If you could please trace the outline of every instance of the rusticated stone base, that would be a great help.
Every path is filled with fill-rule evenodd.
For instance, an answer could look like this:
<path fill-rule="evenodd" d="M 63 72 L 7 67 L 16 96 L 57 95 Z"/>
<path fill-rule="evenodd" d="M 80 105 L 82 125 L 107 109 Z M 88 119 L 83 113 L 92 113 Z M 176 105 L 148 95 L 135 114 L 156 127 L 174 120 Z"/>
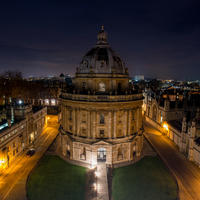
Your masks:
<path fill-rule="evenodd" d="M 91 167 L 96 165 L 99 162 L 105 162 L 106 164 L 111 166 L 117 164 L 125 162 L 129 162 L 135 160 L 140 157 L 143 145 L 143 135 L 141 134 L 134 136 L 130 136 L 125 138 L 117 139 L 97 140 L 93 141 L 77 137 L 75 138 L 67 134 L 60 133 L 59 138 L 60 136 L 60 146 L 62 156 L 63 156 L 71 160 L 89 164 Z"/>

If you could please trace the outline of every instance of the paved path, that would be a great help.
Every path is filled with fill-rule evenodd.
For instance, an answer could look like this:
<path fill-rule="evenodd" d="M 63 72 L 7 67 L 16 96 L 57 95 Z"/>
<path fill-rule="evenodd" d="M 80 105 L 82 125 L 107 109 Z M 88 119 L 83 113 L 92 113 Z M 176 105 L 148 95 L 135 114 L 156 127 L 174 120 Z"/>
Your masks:
<path fill-rule="evenodd" d="M 200 169 L 195 165 L 191 162 L 186 159 L 178 150 L 175 144 L 169 139 L 165 136 L 161 135 L 162 134 L 155 129 L 150 126 L 146 126 L 144 135 L 149 141 L 161 157 L 165 163 L 169 168 L 176 178 L 178 183 L 179 189 L 179 194 L 180 200 L 200 200 Z"/>
<path fill-rule="evenodd" d="M 36 145 L 36 153 L 31 157 L 26 156 L 26 152 L 25 152 L 17 158 L 13 164 L 1 174 L 0 179 L 0 200 L 26 200 L 26 181 L 29 174 L 38 161 L 43 155 L 58 133 L 58 126 L 55 125 L 51 127 L 46 127 L 43 132 L 39 137 L 38 139 L 38 143 Z"/>
<path fill-rule="evenodd" d="M 108 188 L 107 173 L 106 165 L 105 163 L 101 163 L 97 165 L 97 200 L 109 200 Z"/>

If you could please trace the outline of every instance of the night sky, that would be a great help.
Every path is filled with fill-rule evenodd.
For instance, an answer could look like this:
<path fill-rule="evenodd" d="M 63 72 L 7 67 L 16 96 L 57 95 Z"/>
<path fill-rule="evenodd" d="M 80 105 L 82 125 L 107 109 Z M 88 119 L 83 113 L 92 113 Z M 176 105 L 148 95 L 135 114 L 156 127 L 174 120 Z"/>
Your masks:
<path fill-rule="evenodd" d="M 110 1 L 60 1 L 56 0 L 42 1 L 21 0 L 10 3 L 0 3 L 0 74 L 6 70 L 17 70 L 22 71 L 24 76 L 39 76 L 58 75 L 63 72 L 73 75 L 84 54 L 96 44 L 96 37 L 101 25 L 104 25 L 108 35 L 109 42 L 112 47 L 121 57 L 129 69 L 130 75 L 143 74 L 148 77 L 153 77 L 171 79 L 183 79 L 192 80 L 200 79 L 200 0 L 166 0 Z"/>

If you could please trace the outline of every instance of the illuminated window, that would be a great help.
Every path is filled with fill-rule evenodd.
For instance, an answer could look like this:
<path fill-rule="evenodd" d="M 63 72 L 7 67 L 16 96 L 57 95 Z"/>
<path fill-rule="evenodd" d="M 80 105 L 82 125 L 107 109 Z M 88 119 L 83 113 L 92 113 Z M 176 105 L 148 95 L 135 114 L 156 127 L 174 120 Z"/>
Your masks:
<path fill-rule="evenodd" d="M 101 82 L 100 84 L 99 82 L 99 91 L 101 92 L 105 92 L 105 83 Z"/>
<path fill-rule="evenodd" d="M 55 106 L 56 104 L 56 100 L 55 99 L 51 99 L 51 105 Z"/>
<path fill-rule="evenodd" d="M 45 99 L 45 105 L 49 105 L 49 99 Z"/>

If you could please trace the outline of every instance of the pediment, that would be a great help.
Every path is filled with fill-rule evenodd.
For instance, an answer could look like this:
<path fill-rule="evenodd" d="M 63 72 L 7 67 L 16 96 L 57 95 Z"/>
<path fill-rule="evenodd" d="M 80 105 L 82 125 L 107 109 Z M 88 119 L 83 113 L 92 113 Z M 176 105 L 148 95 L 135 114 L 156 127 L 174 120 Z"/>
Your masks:
<path fill-rule="evenodd" d="M 91 145 L 111 145 L 111 143 L 109 142 L 103 141 L 105 140 L 102 140 L 95 142 Z"/>

